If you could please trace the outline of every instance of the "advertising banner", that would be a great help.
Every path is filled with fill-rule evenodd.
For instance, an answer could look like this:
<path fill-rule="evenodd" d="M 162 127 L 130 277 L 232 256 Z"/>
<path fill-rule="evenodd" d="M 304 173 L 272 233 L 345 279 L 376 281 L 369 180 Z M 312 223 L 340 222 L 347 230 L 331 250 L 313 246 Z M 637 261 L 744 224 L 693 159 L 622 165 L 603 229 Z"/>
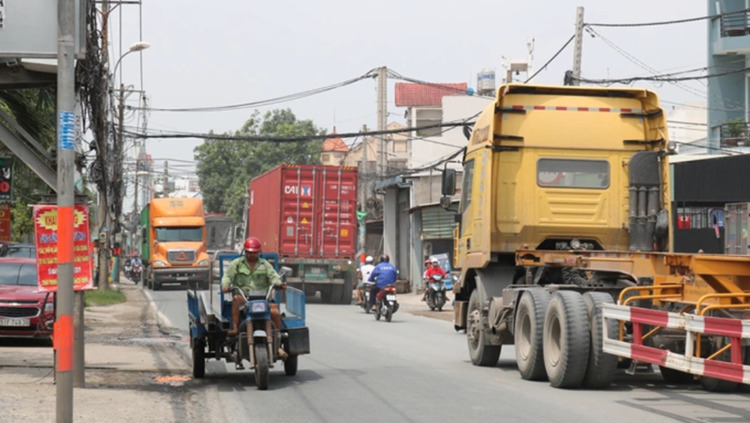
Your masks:
<path fill-rule="evenodd" d="M 0 202 L 12 202 L 12 166 L 13 162 L 12 158 L 0 157 Z"/>
<path fill-rule="evenodd" d="M 6 242 L 11 241 L 11 211 L 12 205 L 9 203 L 0 203 L 0 242 Z"/>
<path fill-rule="evenodd" d="M 38 282 L 39 289 L 52 292 L 57 292 L 58 247 L 57 242 L 58 232 L 57 205 L 33 205 L 33 217 L 35 229 L 35 240 L 37 251 L 37 260 Z M 84 290 L 93 288 L 92 273 L 92 263 L 90 247 L 89 218 L 88 205 L 74 205 L 74 249 L 73 253 L 74 281 L 74 290 Z"/>

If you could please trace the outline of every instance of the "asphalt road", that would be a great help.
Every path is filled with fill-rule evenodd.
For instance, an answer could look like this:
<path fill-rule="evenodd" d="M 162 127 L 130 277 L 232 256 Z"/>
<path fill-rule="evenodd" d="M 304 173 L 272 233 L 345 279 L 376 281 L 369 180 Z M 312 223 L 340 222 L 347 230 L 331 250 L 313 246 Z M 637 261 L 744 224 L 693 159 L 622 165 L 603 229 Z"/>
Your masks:
<path fill-rule="evenodd" d="M 464 333 L 456 333 L 451 322 L 403 309 L 395 314 L 392 322 L 375 321 L 372 314 L 364 314 L 359 307 L 321 304 L 313 298 L 307 307 L 307 321 L 311 336 L 311 354 L 300 357 L 298 374 L 293 377 L 285 376 L 280 362 L 271 372 L 269 391 L 256 391 L 251 370 L 237 371 L 231 365 L 209 359 L 206 377 L 194 383 L 194 398 L 217 405 L 216 422 L 247 420 L 254 421 L 357 422 L 425 422 L 458 421 L 581 422 L 679 421 L 683 422 L 750 421 L 750 407 L 746 393 L 716 394 L 703 391 L 700 385 L 667 385 L 657 372 L 632 376 L 620 373 L 610 389 L 602 391 L 564 390 L 551 388 L 547 382 L 530 382 L 522 380 L 516 368 L 512 345 L 503 349 L 499 365 L 491 368 L 474 367 L 469 361 Z M 186 338 L 187 326 L 186 294 L 183 289 L 149 292 L 163 318 Z M 187 355 L 188 343 L 186 339 L 184 347 Z"/>

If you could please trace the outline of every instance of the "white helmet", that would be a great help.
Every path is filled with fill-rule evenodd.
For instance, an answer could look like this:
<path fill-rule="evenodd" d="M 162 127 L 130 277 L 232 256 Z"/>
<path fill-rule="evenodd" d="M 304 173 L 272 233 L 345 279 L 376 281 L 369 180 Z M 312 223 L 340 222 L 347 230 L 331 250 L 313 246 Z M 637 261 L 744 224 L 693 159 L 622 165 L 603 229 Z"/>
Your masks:
<path fill-rule="evenodd" d="M 437 258 L 433 257 L 432 256 L 431 260 L 430 260 L 432 264 L 439 264 L 439 262 Z"/>
<path fill-rule="evenodd" d="M 367 256 L 365 260 L 366 263 L 373 263 L 374 260 L 372 256 Z"/>

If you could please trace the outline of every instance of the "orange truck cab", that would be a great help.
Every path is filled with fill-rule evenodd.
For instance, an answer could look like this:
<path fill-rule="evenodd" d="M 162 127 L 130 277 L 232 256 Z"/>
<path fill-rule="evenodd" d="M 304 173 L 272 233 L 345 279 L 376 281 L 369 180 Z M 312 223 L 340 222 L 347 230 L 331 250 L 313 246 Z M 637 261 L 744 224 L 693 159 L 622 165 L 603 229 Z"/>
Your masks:
<path fill-rule="evenodd" d="M 179 284 L 207 289 L 209 280 L 210 259 L 207 253 L 205 223 L 202 200 L 197 198 L 162 198 L 153 200 L 141 211 L 142 239 L 141 250 L 144 266 L 143 276 L 145 285 L 154 290 L 160 289 L 163 284 Z"/>

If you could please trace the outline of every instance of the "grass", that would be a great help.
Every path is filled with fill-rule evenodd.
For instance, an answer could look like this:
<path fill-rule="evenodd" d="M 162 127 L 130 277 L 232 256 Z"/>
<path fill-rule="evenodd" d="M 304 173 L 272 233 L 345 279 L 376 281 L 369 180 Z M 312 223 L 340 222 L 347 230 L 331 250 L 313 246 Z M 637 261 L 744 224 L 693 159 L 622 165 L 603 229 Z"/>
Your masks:
<path fill-rule="evenodd" d="M 115 289 L 111 289 L 109 290 L 89 290 L 85 291 L 85 307 L 94 306 L 106 306 L 121 303 L 126 301 L 126 297 L 124 293 Z"/>

